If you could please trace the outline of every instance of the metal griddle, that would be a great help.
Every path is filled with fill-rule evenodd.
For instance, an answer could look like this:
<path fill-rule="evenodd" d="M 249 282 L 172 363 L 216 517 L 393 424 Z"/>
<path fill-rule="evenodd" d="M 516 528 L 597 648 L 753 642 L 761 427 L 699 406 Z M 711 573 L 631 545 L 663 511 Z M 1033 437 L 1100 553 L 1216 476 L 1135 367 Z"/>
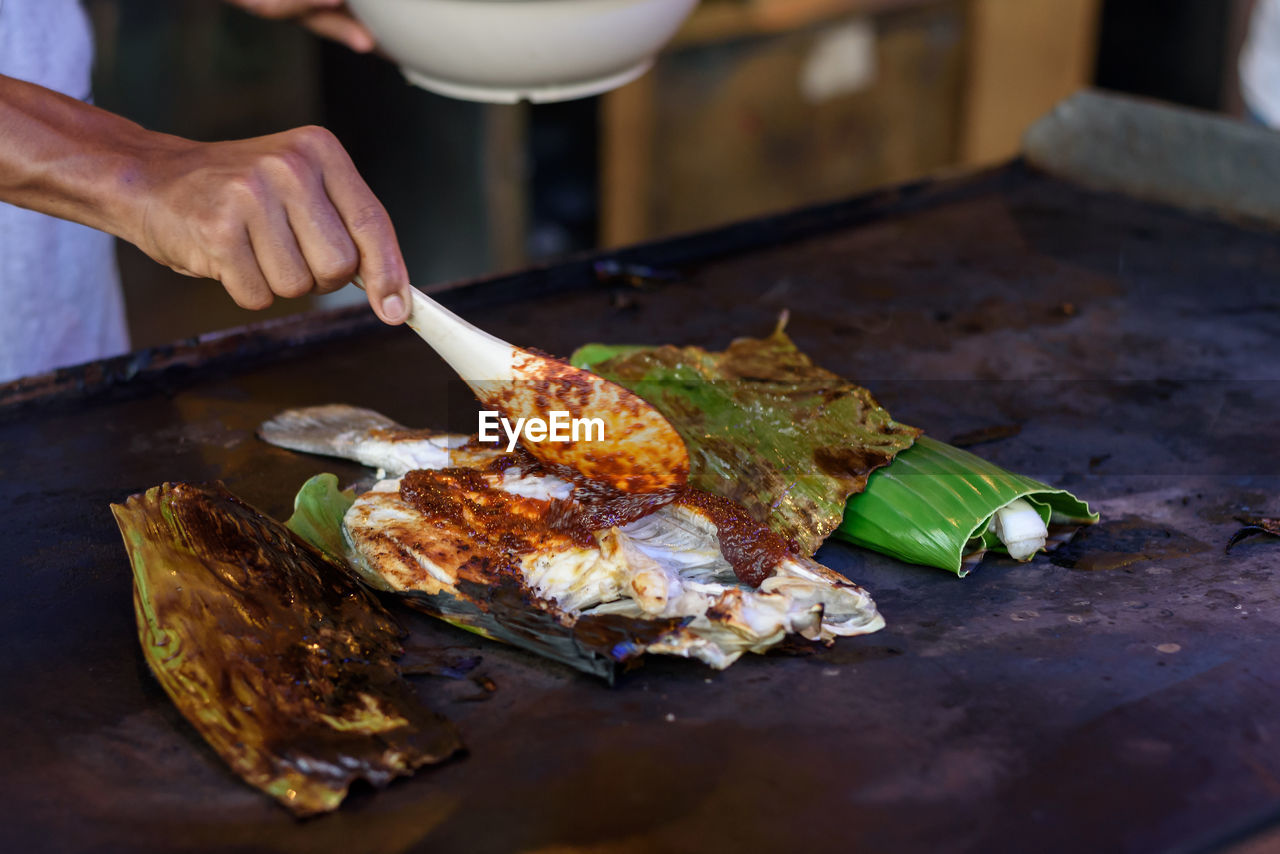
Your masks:
<path fill-rule="evenodd" d="M 410 331 L 384 329 L 360 310 L 309 316 L 88 366 L 8 387 L 0 417 L 5 595 L 0 610 L 0 848 L 10 851 L 804 851 L 1200 851 L 1234 847 L 1280 816 L 1280 541 L 1250 540 L 1223 554 L 1237 513 L 1280 513 L 1280 241 L 1274 231 L 1088 189 L 1016 162 L 990 172 L 906 187 L 607 256 L 682 274 L 649 290 L 598 280 L 589 257 L 453 288 L 439 299 L 505 339 L 564 355 L 585 341 L 671 342 L 721 348 L 735 335 L 767 333 L 786 308 L 791 336 L 823 365 L 869 386 L 896 417 L 941 438 L 1017 424 L 1021 431 L 972 449 L 1006 467 L 1073 489 L 1102 511 L 1105 522 L 1056 554 L 1022 566 L 994 558 L 964 580 L 833 543 L 818 558 L 871 589 L 890 625 L 883 633 L 743 660 L 722 674 L 690 662 L 651 658 L 610 689 L 598 681 L 400 609 L 414 661 L 445 667 L 482 657 L 468 677 L 414 676 L 422 697 L 461 726 L 470 755 L 375 792 L 359 789 L 336 815 L 301 823 L 233 776 L 180 717 L 148 673 L 136 641 L 127 558 L 106 505 L 165 480 L 215 480 L 280 519 L 303 479 L 326 469 L 351 482 L 362 469 L 267 447 L 252 435 L 258 422 L 285 407 L 340 401 L 375 408 L 411 425 L 468 429 L 475 410 L 444 367 Z"/>

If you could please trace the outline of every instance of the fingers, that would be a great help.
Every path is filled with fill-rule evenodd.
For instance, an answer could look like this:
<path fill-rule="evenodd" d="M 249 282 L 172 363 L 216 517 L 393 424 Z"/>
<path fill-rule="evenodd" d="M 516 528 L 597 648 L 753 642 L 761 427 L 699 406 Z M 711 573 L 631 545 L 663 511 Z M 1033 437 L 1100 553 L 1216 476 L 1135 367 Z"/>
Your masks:
<path fill-rule="evenodd" d="M 298 191 L 284 196 L 286 218 L 284 223 L 309 274 L 315 293 L 322 294 L 338 290 L 350 283 L 359 270 L 360 259 L 359 252 L 340 215 L 325 190 L 323 174 L 319 171 L 312 171 L 295 177 L 301 185 Z"/>
<path fill-rule="evenodd" d="M 363 53 L 372 51 L 375 46 L 375 41 L 371 33 L 347 11 L 343 0 L 230 0 L 233 4 L 262 17 L 273 19 L 293 19 L 316 34 L 343 44 L 354 51 Z"/>
<path fill-rule="evenodd" d="M 343 7 L 345 0 L 228 0 L 232 4 L 261 17 L 273 19 L 284 19 L 293 18 L 311 12 L 323 9 L 335 9 Z"/>
<path fill-rule="evenodd" d="M 357 172 L 348 155 L 331 135 L 315 136 L 311 141 L 324 163 L 324 188 L 356 249 L 359 258 L 358 271 L 362 277 L 372 309 L 384 322 L 395 325 L 407 319 L 410 305 L 408 275 L 394 230 L 386 211 Z"/>
<path fill-rule="evenodd" d="M 355 187 L 336 190 L 329 183 L 331 198 L 335 195 L 341 197 L 347 192 L 365 198 L 335 199 L 359 252 L 359 269 L 371 307 L 384 323 L 395 325 L 407 320 L 410 308 L 408 274 L 389 218 L 381 205 L 367 188 L 360 182 L 361 193 Z"/>
<path fill-rule="evenodd" d="M 389 325 L 403 322 L 409 314 L 408 275 L 390 219 L 335 137 L 321 128 L 309 127 L 254 139 L 220 143 L 184 143 L 150 160 L 138 183 L 148 188 L 136 227 L 128 237 L 155 259 L 183 273 L 219 279 L 237 303 L 246 308 L 266 308 L 275 296 L 294 297 L 337 290 L 361 273 L 374 312 Z"/>
<path fill-rule="evenodd" d="M 288 225 L 299 249 L 317 294 L 326 294 L 340 289 L 351 282 L 359 270 L 360 257 L 357 248 L 340 217 L 320 188 L 321 199 L 309 207 L 297 200 L 288 204 Z"/>
<path fill-rule="evenodd" d="M 250 310 L 263 310 L 273 303 L 273 292 L 262 272 L 246 231 L 239 246 L 225 247 L 221 267 L 220 280 L 226 291 L 240 307 Z"/>
<path fill-rule="evenodd" d="M 358 53 L 368 53 L 376 47 L 375 39 L 368 29 L 348 13 L 341 11 L 319 11 L 305 14 L 298 18 L 300 24 L 319 36 L 330 39 L 341 44 Z"/>
<path fill-rule="evenodd" d="M 316 286 L 316 280 L 284 208 L 278 205 L 271 205 L 262 210 L 258 219 L 250 228 L 249 235 L 253 256 L 269 290 L 276 295 L 287 298 L 297 298 L 312 292 Z"/>

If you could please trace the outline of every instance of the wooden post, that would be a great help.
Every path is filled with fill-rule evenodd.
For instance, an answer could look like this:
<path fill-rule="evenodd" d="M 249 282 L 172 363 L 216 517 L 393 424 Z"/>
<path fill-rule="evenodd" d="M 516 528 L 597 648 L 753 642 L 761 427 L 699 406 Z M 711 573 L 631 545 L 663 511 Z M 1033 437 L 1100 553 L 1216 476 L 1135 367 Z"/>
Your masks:
<path fill-rule="evenodd" d="M 483 133 L 484 147 L 482 180 L 487 212 L 490 257 L 495 268 L 501 270 L 515 270 L 528 263 L 525 242 L 528 229 L 530 192 L 527 155 L 529 109 L 527 104 L 514 105 L 489 105 L 484 108 Z"/>
<path fill-rule="evenodd" d="M 968 165 L 990 164 L 1016 155 L 1024 130 L 1057 102 L 1092 81 L 1095 57 L 1100 0 L 969 0 L 969 61 L 960 148 L 961 162 Z"/>
<path fill-rule="evenodd" d="M 650 179 L 652 171 L 653 139 L 653 102 L 654 92 L 653 71 L 628 85 L 602 96 L 600 117 L 601 161 L 600 243 L 604 248 L 629 244 L 645 238 L 649 233 Z"/>

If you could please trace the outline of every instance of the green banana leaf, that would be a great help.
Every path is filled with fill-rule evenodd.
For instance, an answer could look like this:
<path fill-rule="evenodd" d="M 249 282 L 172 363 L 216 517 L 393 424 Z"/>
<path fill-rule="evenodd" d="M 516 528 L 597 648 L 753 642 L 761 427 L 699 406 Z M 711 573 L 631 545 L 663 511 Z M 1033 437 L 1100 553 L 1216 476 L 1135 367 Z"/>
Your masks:
<path fill-rule="evenodd" d="M 848 499 L 843 521 L 834 533 L 836 537 L 913 563 L 939 567 L 964 577 L 985 550 L 1005 551 L 1002 544 L 988 526 L 995 511 L 1020 498 L 1027 499 L 1049 527 L 1073 527 L 1098 521 L 1098 515 L 1071 493 L 1005 470 L 972 454 L 923 435 L 891 465 L 872 474 L 865 491 Z"/>
<path fill-rule="evenodd" d="M 112 507 L 133 567 L 135 614 L 143 653 L 153 673 L 178 709 L 237 774 L 301 817 L 338 807 L 354 779 L 364 778 L 378 787 L 427 763 L 443 761 L 462 747 L 454 726 L 422 705 L 393 662 L 401 653 L 399 625 L 348 571 L 221 487 L 175 483 L 156 487 Z"/>
<path fill-rule="evenodd" d="M 613 683 L 618 664 L 642 654 L 645 648 L 689 620 L 685 619 L 647 620 L 615 615 L 583 615 L 568 627 L 537 603 L 514 579 L 494 587 L 462 581 L 452 593 L 443 591 L 433 595 L 413 590 L 396 590 L 348 544 L 341 521 L 355 499 L 352 493 L 339 490 L 336 476 L 328 473 L 314 476 L 303 485 L 295 499 L 295 512 L 287 524 L 293 531 L 320 550 L 331 554 L 350 566 L 369 586 L 392 593 L 407 605 L 486 638 L 520 647 Z"/>
<path fill-rule="evenodd" d="M 697 348 L 588 345 L 573 353 L 571 362 L 631 389 L 658 408 L 682 436 L 691 456 L 690 485 L 734 500 L 758 521 L 770 526 L 805 555 L 811 555 L 841 522 L 847 497 L 862 490 L 872 472 L 890 463 L 896 455 L 910 446 L 920 431 L 894 421 L 866 390 L 816 365 L 792 343 L 779 326 L 767 339 L 738 338 L 721 354 Z"/>
<path fill-rule="evenodd" d="M 344 565 L 350 565 L 350 551 L 342 533 L 341 523 L 344 516 L 356 498 L 355 489 L 339 490 L 337 476 L 330 474 L 322 474 L 309 479 L 294 498 L 294 514 L 284 523 L 288 528 L 331 558 Z"/>

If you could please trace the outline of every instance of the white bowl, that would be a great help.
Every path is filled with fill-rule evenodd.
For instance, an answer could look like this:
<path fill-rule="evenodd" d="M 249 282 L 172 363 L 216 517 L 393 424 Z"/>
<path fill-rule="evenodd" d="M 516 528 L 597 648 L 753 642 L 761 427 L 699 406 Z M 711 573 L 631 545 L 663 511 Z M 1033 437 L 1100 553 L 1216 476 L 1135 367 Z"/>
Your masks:
<path fill-rule="evenodd" d="M 524 99 L 537 102 L 564 100 L 597 94 L 622 85 L 642 75 L 651 65 L 655 54 L 669 40 L 696 5 L 698 0 L 348 0 L 348 6 L 375 36 L 381 49 L 399 64 L 409 81 L 439 94 L 470 100 L 511 103 Z"/>

